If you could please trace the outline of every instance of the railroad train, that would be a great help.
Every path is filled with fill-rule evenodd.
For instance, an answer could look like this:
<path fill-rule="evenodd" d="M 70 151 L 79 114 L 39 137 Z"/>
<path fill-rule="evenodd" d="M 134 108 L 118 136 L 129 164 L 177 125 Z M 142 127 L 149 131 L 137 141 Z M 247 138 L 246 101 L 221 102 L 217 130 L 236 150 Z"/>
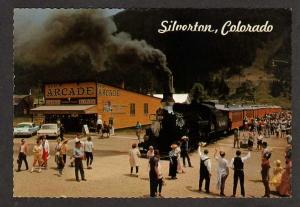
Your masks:
<path fill-rule="evenodd" d="M 157 110 L 156 114 L 151 115 L 152 124 L 150 128 L 146 129 L 146 133 L 144 138 L 144 142 L 140 143 L 140 148 L 146 151 L 150 145 L 159 150 L 161 154 L 166 154 L 170 149 L 170 145 L 179 141 L 183 135 L 189 136 L 189 146 L 190 150 L 194 150 L 198 147 L 198 143 L 201 142 L 209 143 L 227 134 L 231 133 L 234 128 L 243 128 L 246 122 L 251 123 L 256 118 L 261 118 L 268 114 L 277 113 L 283 110 L 278 106 L 255 105 L 239 106 L 234 106 L 218 105 L 211 102 L 193 103 L 188 104 L 184 103 L 173 103 L 172 94 L 167 94 L 166 98 L 163 98 L 162 103 L 164 107 L 161 109 Z"/>

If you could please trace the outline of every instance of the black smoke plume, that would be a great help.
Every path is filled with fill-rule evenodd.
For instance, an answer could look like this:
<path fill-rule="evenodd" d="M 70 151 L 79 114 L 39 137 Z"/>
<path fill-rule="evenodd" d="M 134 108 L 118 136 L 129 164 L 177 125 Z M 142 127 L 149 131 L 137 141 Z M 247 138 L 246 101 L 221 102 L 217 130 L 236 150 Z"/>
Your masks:
<path fill-rule="evenodd" d="M 100 10 L 75 10 L 72 12 L 60 12 L 50 17 L 45 23 L 43 28 L 38 30 L 33 30 L 31 34 L 26 41 L 19 42 L 15 40 L 15 60 L 20 63 L 48 68 L 57 65 L 65 60 L 69 57 L 87 57 L 91 60 L 92 69 L 99 72 L 107 70 L 115 70 L 129 72 L 130 68 L 140 68 L 144 70 L 151 71 L 159 81 L 163 83 L 164 90 L 171 92 L 173 87 L 169 80 L 171 80 L 172 74 L 167 65 L 167 60 L 165 55 L 159 50 L 154 48 L 145 41 L 132 39 L 128 33 L 118 32 L 116 26 L 112 19 L 108 17 Z M 15 37 L 18 38 L 18 33 Z"/>

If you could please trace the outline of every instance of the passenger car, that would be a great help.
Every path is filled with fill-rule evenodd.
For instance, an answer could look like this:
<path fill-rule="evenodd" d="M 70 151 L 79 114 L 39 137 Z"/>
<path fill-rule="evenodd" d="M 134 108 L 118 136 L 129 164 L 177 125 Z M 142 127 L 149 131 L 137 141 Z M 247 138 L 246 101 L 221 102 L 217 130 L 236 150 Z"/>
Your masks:
<path fill-rule="evenodd" d="M 40 130 L 38 130 L 37 135 L 39 137 L 43 136 L 56 138 L 60 136 L 60 129 L 57 124 L 53 124 L 49 123 L 50 124 L 44 124 L 42 125 Z"/>
<path fill-rule="evenodd" d="M 14 137 L 21 136 L 26 136 L 30 137 L 36 134 L 39 129 L 39 126 L 36 126 L 34 123 L 30 122 L 23 122 L 18 124 L 16 125 L 18 126 L 14 127 L 14 131 L 13 133 Z"/>

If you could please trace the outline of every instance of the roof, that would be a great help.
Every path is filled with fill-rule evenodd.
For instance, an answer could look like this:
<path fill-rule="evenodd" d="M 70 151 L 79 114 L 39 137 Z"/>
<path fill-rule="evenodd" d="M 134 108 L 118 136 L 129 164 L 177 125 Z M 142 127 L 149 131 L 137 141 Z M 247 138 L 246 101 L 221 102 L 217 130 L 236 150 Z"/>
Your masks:
<path fill-rule="evenodd" d="M 176 104 L 177 103 L 183 103 L 187 101 L 188 95 L 187 93 L 182 93 L 184 94 L 173 94 L 173 98 Z M 163 98 L 163 94 L 154 94 L 153 96 L 161 99 Z"/>
<path fill-rule="evenodd" d="M 21 124 L 30 124 L 30 125 L 34 123 L 31 122 L 22 122 L 18 123 L 18 125 Z"/>
<path fill-rule="evenodd" d="M 34 112 L 41 111 L 39 112 L 48 111 L 85 111 L 94 108 L 96 108 L 96 105 L 47 105 L 43 106 L 40 106 L 36 108 L 30 110 Z"/>
<path fill-rule="evenodd" d="M 31 95 L 13 95 L 13 105 L 15 106 L 19 104 L 23 99 L 30 96 Z"/>
<path fill-rule="evenodd" d="M 22 99 L 27 97 L 31 95 L 13 95 L 13 98 Z"/>
<path fill-rule="evenodd" d="M 140 92 L 135 91 L 131 89 L 129 89 L 125 87 L 118 86 L 105 83 L 103 83 L 96 81 L 92 81 L 92 80 L 90 81 L 81 81 L 83 82 L 69 81 L 65 82 L 63 81 L 59 82 L 61 81 L 55 82 L 44 82 L 43 84 L 44 86 L 48 84 L 57 84 L 74 83 L 87 83 L 92 82 L 96 84 L 97 85 L 99 84 L 107 86 L 118 89 L 133 93 L 144 96 L 151 97 L 149 98 L 162 99 L 153 95 L 153 96 L 149 94 L 145 94 Z"/>
<path fill-rule="evenodd" d="M 245 106 L 239 105 L 232 105 L 228 106 L 220 104 L 216 104 L 215 107 L 220 110 L 229 111 L 233 111 L 250 110 L 254 109 L 271 108 L 281 108 L 280 106 L 270 105 L 243 105 Z"/>

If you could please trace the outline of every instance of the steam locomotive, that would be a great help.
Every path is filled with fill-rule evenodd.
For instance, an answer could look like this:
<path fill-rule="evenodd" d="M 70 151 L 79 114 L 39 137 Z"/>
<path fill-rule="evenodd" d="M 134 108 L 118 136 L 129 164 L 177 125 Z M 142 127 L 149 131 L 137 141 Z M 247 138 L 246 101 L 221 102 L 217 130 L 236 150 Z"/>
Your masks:
<path fill-rule="evenodd" d="M 277 113 L 281 111 L 281 107 L 275 106 L 256 105 L 248 106 L 228 106 L 216 105 L 212 102 L 192 103 L 188 104 L 184 103 L 174 103 L 174 101 L 171 94 L 164 94 L 164 97 L 162 101 L 163 109 L 158 109 L 155 115 L 151 115 L 152 126 L 146 130 L 145 140 L 140 145 L 141 148 L 146 151 L 150 145 L 159 150 L 161 154 L 165 154 L 170 150 L 170 146 L 172 143 L 176 143 L 185 135 L 189 137 L 189 147 L 191 151 L 197 149 L 199 142 L 209 143 L 214 141 L 227 134 L 231 133 L 234 128 L 242 128 L 246 123 L 250 124 L 255 118 L 260 118 L 266 115 L 266 114 Z"/>
<path fill-rule="evenodd" d="M 219 110 L 211 103 L 196 103 L 186 104 L 174 103 L 173 105 L 162 109 L 158 109 L 156 114 L 151 117 L 152 124 L 150 128 L 146 129 L 145 141 L 139 145 L 146 151 L 151 144 L 162 153 L 167 153 L 170 149 L 170 145 L 179 141 L 183 135 L 187 135 L 189 138 L 189 145 L 191 150 L 196 149 L 199 142 L 210 142 L 220 136 L 229 132 L 230 126 L 230 122 L 227 115 L 223 111 Z"/>
<path fill-rule="evenodd" d="M 169 152 L 171 144 L 176 143 L 185 135 L 189 137 L 189 147 L 191 151 L 197 149 L 199 141 L 209 143 L 219 138 L 223 135 L 230 133 L 235 128 L 242 128 L 246 122 L 252 121 L 256 118 L 261 118 L 267 114 L 276 113 L 281 111 L 281 107 L 275 106 L 264 106 L 260 105 L 231 107 L 226 106 L 220 107 L 211 102 L 205 102 L 199 103 L 193 102 L 189 104 L 183 103 L 175 103 L 173 96 L 174 92 L 172 75 L 169 75 L 164 88 L 163 98 L 161 102 L 163 107 L 162 109 L 158 109 L 157 112 L 150 117 L 152 124 L 150 128 L 146 129 L 146 133 L 144 137 L 144 142 L 140 143 L 139 146 L 142 150 L 147 151 L 150 145 L 159 150 L 161 154 L 165 154 Z"/>

